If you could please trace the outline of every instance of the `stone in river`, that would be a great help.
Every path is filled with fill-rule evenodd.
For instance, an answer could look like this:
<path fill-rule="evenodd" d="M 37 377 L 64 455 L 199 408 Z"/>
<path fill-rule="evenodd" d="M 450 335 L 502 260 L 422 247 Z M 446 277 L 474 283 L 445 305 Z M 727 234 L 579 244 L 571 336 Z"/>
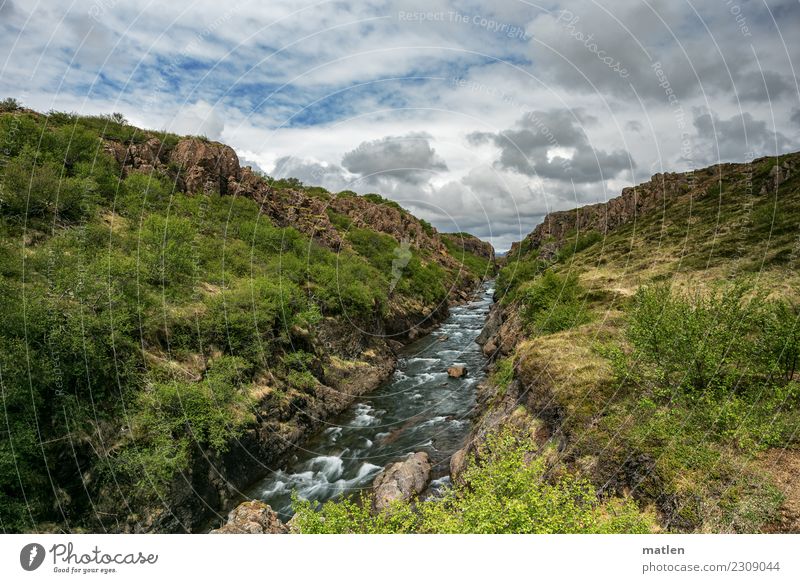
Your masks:
<path fill-rule="evenodd" d="M 450 377 L 456 378 L 460 378 L 466 376 L 468 372 L 466 367 L 462 365 L 455 365 L 448 368 L 447 372 Z"/>

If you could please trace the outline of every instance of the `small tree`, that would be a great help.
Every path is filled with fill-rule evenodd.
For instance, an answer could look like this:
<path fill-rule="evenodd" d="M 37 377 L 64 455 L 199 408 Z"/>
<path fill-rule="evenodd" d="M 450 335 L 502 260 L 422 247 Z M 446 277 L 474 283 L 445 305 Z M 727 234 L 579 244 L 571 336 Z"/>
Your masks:
<path fill-rule="evenodd" d="M 9 97 L 1 101 L 0 102 L 0 112 L 12 112 L 21 109 L 21 105 L 15 98 Z"/>

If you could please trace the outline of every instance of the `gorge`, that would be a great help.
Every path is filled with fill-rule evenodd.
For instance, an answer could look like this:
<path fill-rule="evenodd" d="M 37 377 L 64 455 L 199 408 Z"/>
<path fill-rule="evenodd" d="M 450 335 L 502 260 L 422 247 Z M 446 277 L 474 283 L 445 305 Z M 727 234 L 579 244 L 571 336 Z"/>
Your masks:
<path fill-rule="evenodd" d="M 797 532 L 800 506 L 795 480 L 799 413 L 798 232 L 800 225 L 800 153 L 659 175 L 603 203 L 550 213 L 502 258 L 490 245 L 467 233 L 443 233 L 379 193 L 362 195 L 270 177 L 241 163 L 232 148 L 206 138 L 143 130 L 111 116 L 82 116 L 14 107 L 0 113 L 3 145 L 0 368 L 7 427 L 0 443 L 0 510 L 4 530 L 18 532 L 525 532 Z"/>

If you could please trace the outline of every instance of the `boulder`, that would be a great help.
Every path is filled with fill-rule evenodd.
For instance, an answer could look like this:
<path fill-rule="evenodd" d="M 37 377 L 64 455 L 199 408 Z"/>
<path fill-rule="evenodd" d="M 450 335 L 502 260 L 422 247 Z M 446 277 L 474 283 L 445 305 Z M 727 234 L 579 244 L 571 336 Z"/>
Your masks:
<path fill-rule="evenodd" d="M 461 378 L 466 376 L 468 372 L 466 367 L 462 365 L 452 365 L 454 366 L 448 367 L 447 372 L 450 377 L 455 378 Z"/>
<path fill-rule="evenodd" d="M 209 534 L 286 534 L 290 531 L 268 504 L 257 500 L 242 503 L 229 513 L 226 524 L 219 529 L 213 530 Z"/>
<path fill-rule="evenodd" d="M 416 452 L 403 461 L 394 463 L 386 467 L 376 478 L 373 483 L 373 498 L 372 507 L 374 512 L 379 512 L 387 508 L 393 502 L 397 500 L 407 501 L 422 493 L 429 482 L 432 465 L 428 454 L 424 452 Z"/>

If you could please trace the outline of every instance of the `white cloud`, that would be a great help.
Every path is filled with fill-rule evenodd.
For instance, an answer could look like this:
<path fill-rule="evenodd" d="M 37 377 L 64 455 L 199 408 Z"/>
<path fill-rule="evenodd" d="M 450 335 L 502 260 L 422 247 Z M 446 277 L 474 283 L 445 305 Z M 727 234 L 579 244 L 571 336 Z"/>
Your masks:
<path fill-rule="evenodd" d="M 123 112 L 136 125 L 209 136 L 232 144 L 242 157 L 272 172 L 289 173 L 338 191 L 345 184 L 363 192 L 380 187 L 444 229 L 465 228 L 505 245 L 529 232 L 547 210 L 613 197 L 625 184 L 645 180 L 655 171 L 684 169 L 720 159 L 741 159 L 746 149 L 737 142 L 747 130 L 747 147 L 757 155 L 797 149 L 800 138 L 798 83 L 793 74 L 800 55 L 800 42 L 794 33 L 800 20 L 800 7 L 795 0 L 739 0 L 742 18 L 737 19 L 725 3 L 693 4 L 659 1 L 614 0 L 600 4 L 563 0 L 541 7 L 523 1 L 375 0 L 357 3 L 272 0 L 268 9 L 255 0 L 224 4 L 210 0 L 132 3 L 96 1 L 72 6 L 50 0 L 33 3 L 6 0 L 0 11 L 0 89 L 39 110 L 59 109 L 89 113 Z M 560 112 L 553 122 L 560 144 L 539 149 L 533 136 L 517 136 L 524 155 L 518 156 L 500 139 L 506 132 L 523 132 L 519 120 L 528 112 Z M 512 27 L 524 27 L 525 38 L 504 35 Z M 396 136 L 425 135 L 424 139 L 398 141 Z M 626 68 L 627 77 L 612 69 L 617 60 Z M 406 16 L 418 13 L 440 15 L 435 18 Z M 358 179 L 377 172 L 381 179 Z M 661 78 L 652 66 L 660 62 Z"/>

